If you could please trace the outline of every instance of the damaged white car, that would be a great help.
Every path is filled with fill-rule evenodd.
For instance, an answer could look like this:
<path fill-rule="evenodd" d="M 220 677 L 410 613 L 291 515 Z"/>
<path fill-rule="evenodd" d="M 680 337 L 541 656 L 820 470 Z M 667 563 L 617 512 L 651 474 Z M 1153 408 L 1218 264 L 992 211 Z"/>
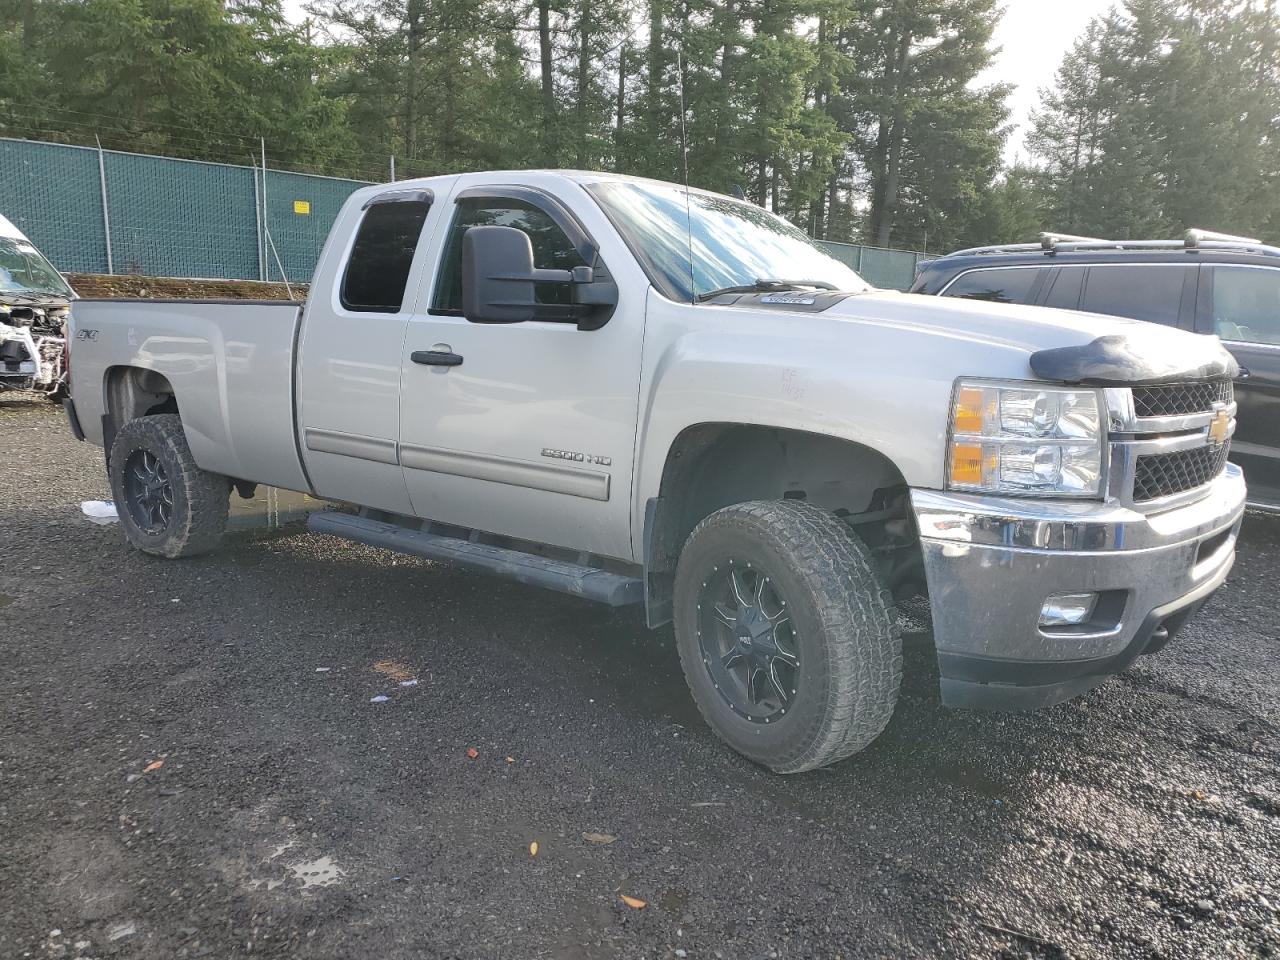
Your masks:
<path fill-rule="evenodd" d="M 11 222 L 0 215 L 0 390 L 35 390 L 58 402 L 66 395 L 65 346 L 65 329 L 70 303 L 75 295 L 61 275 Z"/>

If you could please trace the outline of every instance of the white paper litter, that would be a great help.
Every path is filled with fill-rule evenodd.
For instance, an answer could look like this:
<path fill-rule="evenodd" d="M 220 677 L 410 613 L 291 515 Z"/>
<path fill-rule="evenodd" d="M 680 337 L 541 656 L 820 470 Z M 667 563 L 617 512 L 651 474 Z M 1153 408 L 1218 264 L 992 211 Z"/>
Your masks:
<path fill-rule="evenodd" d="M 118 515 L 114 503 L 110 501 L 83 501 L 81 505 L 82 514 L 94 524 L 105 525 L 118 522 Z"/>
<path fill-rule="evenodd" d="M 372 703 L 381 703 L 389 701 L 389 697 L 382 695 L 378 695 L 371 698 L 370 701 Z"/>

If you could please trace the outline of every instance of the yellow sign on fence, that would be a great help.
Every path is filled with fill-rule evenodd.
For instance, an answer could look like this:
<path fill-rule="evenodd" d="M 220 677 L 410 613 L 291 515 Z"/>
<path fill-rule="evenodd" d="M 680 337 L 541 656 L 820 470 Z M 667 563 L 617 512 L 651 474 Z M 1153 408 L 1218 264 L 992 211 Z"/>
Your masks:
<path fill-rule="evenodd" d="M 303 200 L 294 200 L 293 205 L 294 213 L 297 215 L 310 215 L 311 211 L 311 206 L 309 201 Z"/>

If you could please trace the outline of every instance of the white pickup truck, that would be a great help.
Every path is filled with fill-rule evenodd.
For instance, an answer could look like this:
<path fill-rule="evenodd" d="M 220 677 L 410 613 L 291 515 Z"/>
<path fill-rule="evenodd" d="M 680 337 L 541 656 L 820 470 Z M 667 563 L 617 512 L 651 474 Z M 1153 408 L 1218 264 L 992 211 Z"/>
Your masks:
<path fill-rule="evenodd" d="M 146 552 L 177 558 L 213 548 L 222 531 L 232 490 L 245 497 L 260 482 L 358 506 L 311 517 L 312 530 L 502 575 L 613 605 L 643 604 L 651 627 L 672 623 L 692 696 L 711 727 L 737 751 L 781 773 L 807 770 L 855 753 L 882 732 L 896 704 L 902 665 L 895 601 L 927 593 L 945 704 L 1026 709 L 1070 698 L 1164 644 L 1229 573 L 1246 495 L 1241 473 L 1225 459 L 1234 424 L 1233 359 L 1212 339 L 1118 318 L 876 291 L 787 223 L 757 207 L 715 194 L 606 174 L 528 171 L 447 176 L 364 188 L 346 203 L 324 248 L 305 307 L 284 302 L 76 301 L 72 325 L 72 430 L 106 449 L 111 487 L 128 541 Z"/>

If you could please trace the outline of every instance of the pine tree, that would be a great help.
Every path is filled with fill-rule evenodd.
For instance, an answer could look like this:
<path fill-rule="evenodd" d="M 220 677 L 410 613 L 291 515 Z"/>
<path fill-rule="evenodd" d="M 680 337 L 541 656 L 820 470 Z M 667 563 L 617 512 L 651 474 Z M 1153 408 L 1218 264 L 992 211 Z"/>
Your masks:
<path fill-rule="evenodd" d="M 1280 201 L 1274 188 L 1280 179 L 1280 11 L 1263 0 L 1130 0 L 1121 8 L 1094 22 L 1064 61 L 1053 89 L 1044 91 L 1028 142 L 1034 158 L 1043 164 L 1047 189 L 1047 211 L 1056 230 L 1120 238 L 1170 236 L 1192 225 L 1255 235 L 1280 227 Z"/>
<path fill-rule="evenodd" d="M 866 171 L 870 194 L 866 233 L 869 242 L 888 247 L 902 233 L 919 243 L 928 224 L 940 235 L 961 236 L 965 231 L 955 217 L 991 183 L 998 168 L 1004 133 L 1006 88 L 972 89 L 973 80 L 992 62 L 991 37 L 999 12 L 994 0 L 897 0 L 888 4 L 860 0 L 845 34 L 856 72 L 845 85 L 846 122 L 853 136 L 856 156 Z"/>

